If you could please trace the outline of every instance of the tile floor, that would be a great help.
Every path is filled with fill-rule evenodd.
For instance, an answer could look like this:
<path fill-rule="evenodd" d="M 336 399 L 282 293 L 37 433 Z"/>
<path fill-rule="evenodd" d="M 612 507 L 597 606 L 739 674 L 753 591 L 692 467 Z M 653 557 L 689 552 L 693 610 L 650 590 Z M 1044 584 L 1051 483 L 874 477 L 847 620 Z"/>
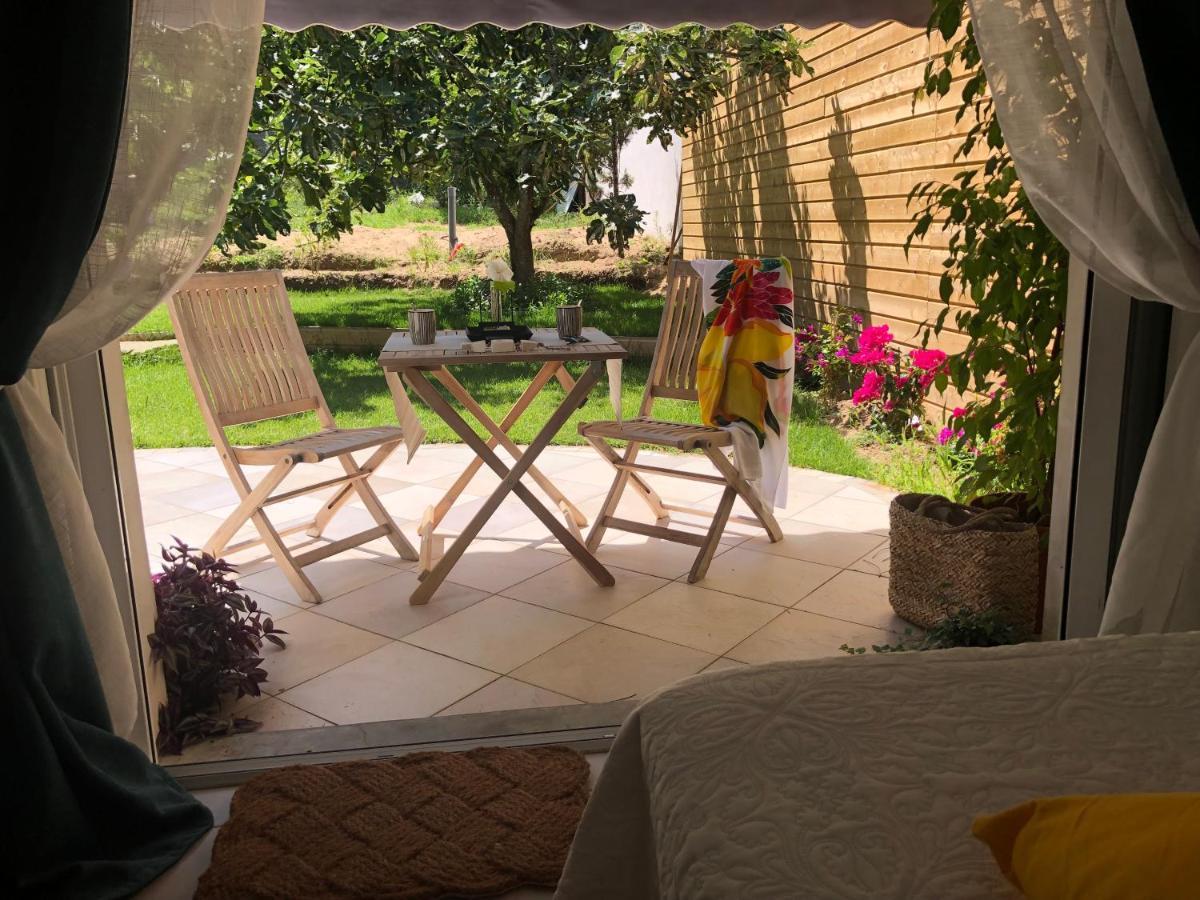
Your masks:
<path fill-rule="evenodd" d="M 415 564 L 398 559 L 384 539 L 319 562 L 306 570 L 327 600 L 316 607 L 301 603 L 272 561 L 259 549 L 236 554 L 242 585 L 288 633 L 286 650 L 266 649 L 267 698 L 239 703 L 239 710 L 272 730 L 615 700 L 639 696 L 679 678 L 705 670 L 780 660 L 839 655 L 839 646 L 890 642 L 905 627 L 887 605 L 887 506 L 893 491 L 855 479 L 793 468 L 787 506 L 778 512 L 785 539 L 772 545 L 756 527 L 730 526 L 703 582 L 686 584 L 694 547 L 610 531 L 598 554 L 616 576 L 615 588 L 598 588 L 522 504 L 513 497 L 504 503 L 428 605 L 414 608 L 406 601 L 417 582 Z M 231 510 L 235 499 L 212 448 L 137 451 L 147 543 L 153 568 L 160 544 L 174 536 L 199 545 Z M 462 445 L 428 445 L 408 465 L 397 455 L 375 481 L 382 500 L 415 543 L 416 522 L 472 457 Z M 596 515 L 612 472 L 589 448 L 551 448 L 543 456 L 545 470 L 586 516 Z M 713 505 L 718 488 L 696 482 L 660 478 L 655 485 L 667 500 L 695 506 Z M 442 527 L 456 533 L 498 481 L 481 470 Z M 375 524 L 357 502 L 342 511 L 325 534 L 331 540 Z M 280 525 L 313 514 L 319 494 L 275 506 Z M 314 481 L 341 473 L 336 463 L 302 467 L 293 478 Z M 618 514 L 651 522 L 647 508 L 629 491 Z M 699 467 L 701 460 L 643 453 L 643 460 L 661 465 Z M 188 762 L 218 754 L 211 744 L 189 749 Z M 301 532 L 294 543 L 312 543 Z"/>

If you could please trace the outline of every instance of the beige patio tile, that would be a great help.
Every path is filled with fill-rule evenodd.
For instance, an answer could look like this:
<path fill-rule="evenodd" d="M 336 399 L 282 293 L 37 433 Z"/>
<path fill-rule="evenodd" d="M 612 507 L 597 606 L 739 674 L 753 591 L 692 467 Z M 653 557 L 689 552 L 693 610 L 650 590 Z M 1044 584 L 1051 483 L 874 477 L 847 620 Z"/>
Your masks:
<path fill-rule="evenodd" d="M 170 471 L 178 467 L 167 462 L 158 460 L 152 455 L 154 451 L 135 450 L 135 466 L 139 481 L 146 476 Z"/>
<path fill-rule="evenodd" d="M 152 460 L 178 466 L 195 466 L 219 460 L 219 455 L 214 447 L 194 447 L 190 448 L 166 448 L 150 451 Z"/>
<path fill-rule="evenodd" d="M 496 677 L 494 673 L 400 642 L 390 643 L 290 690 L 282 697 L 288 702 L 337 724 L 352 724 L 429 716 L 476 691 Z"/>
<path fill-rule="evenodd" d="M 780 607 L 684 583 L 674 582 L 624 608 L 607 619 L 607 624 L 700 650 L 718 656 L 764 625 L 780 613 Z"/>
<path fill-rule="evenodd" d="M 607 489 L 611 484 L 615 475 L 615 471 L 611 465 L 594 453 L 589 460 L 579 462 L 579 465 L 562 470 L 560 474 L 565 479 L 572 481 L 590 484 Z"/>
<path fill-rule="evenodd" d="M 844 571 L 801 600 L 797 608 L 804 611 L 816 613 L 875 628 L 885 629 L 898 633 L 903 633 L 908 624 L 894 614 L 888 602 L 888 579 L 853 571 Z"/>
<path fill-rule="evenodd" d="M 166 494 L 202 485 L 216 485 L 228 482 L 228 478 L 209 474 L 188 468 L 175 466 L 159 466 L 160 470 L 144 474 L 138 469 L 138 483 L 140 492 L 144 495 L 153 497 L 160 500 L 164 499 Z"/>
<path fill-rule="evenodd" d="M 303 570 L 324 600 L 328 601 L 371 582 L 380 580 L 394 574 L 396 569 L 364 557 L 351 550 L 306 566 Z M 241 581 L 248 587 L 289 603 L 299 603 L 303 602 L 293 589 L 282 571 L 276 566 L 247 576 Z"/>
<path fill-rule="evenodd" d="M 509 530 L 537 521 L 536 515 L 516 497 L 510 496 L 504 500 L 498 508 L 490 514 L 479 533 L 483 537 L 495 538 Z M 459 500 L 438 525 L 437 532 L 444 534 L 458 534 L 462 532 L 487 501 L 483 498 Z M 551 505 L 550 510 L 557 515 L 557 508 Z M 543 532 L 548 534 L 543 524 Z"/>
<path fill-rule="evenodd" d="M 853 477 L 807 469 L 790 468 L 789 473 L 789 491 L 796 490 L 828 496 L 858 481 Z"/>
<path fill-rule="evenodd" d="M 604 702 L 632 697 L 649 692 L 700 670 L 714 661 L 714 655 L 603 624 L 596 624 L 511 673 L 517 679 L 588 702 Z"/>
<path fill-rule="evenodd" d="M 330 521 L 323 533 L 323 539 L 333 541 L 348 537 L 374 527 L 378 524 L 365 509 L 348 506 L 342 508 Z M 394 568 L 411 569 L 416 562 L 401 558 L 387 537 L 380 537 L 359 546 L 354 549 L 368 558 Z M 389 510 L 398 526 L 414 548 L 418 547 L 416 524 L 409 520 L 404 519 L 394 511 Z"/>
<path fill-rule="evenodd" d="M 464 492 L 479 497 L 487 496 L 493 492 L 499 483 L 500 477 L 484 464 L 472 477 L 465 487 Z M 452 486 L 460 476 L 461 472 L 457 471 L 426 482 L 427 486 L 444 492 Z M 511 465 L 511 461 L 503 451 L 498 451 L 506 465 Z"/>
<path fill-rule="evenodd" d="M 631 571 L 609 567 L 616 583 L 610 587 L 603 587 L 596 584 L 583 568 L 572 560 L 565 562 L 534 577 L 505 589 L 505 596 L 593 621 L 600 621 L 644 596 L 666 585 L 668 580 Z"/>
<path fill-rule="evenodd" d="M 284 619 L 286 650 L 269 643 L 263 645 L 263 667 L 268 673 L 268 680 L 262 686 L 265 693 L 277 694 L 338 667 L 389 643 L 389 639 L 301 609 L 301 611 Z"/>
<path fill-rule="evenodd" d="M 563 560 L 560 555 L 524 546 L 520 543 L 490 539 L 474 540 L 446 577 L 455 583 L 494 593 L 499 592 L 556 565 Z"/>
<path fill-rule="evenodd" d="M 747 667 L 747 663 L 727 657 L 720 657 L 702 671 L 707 672 L 713 672 Z"/>
<path fill-rule="evenodd" d="M 239 589 L 256 603 L 261 610 L 275 622 L 279 623 L 293 615 L 302 611 L 301 607 L 279 600 L 275 598 L 241 586 L 239 580 Z"/>
<path fill-rule="evenodd" d="M 685 574 L 690 570 L 698 551 L 697 547 L 657 538 L 649 538 L 636 534 L 608 531 L 596 555 L 606 565 L 630 570 L 669 579 L 673 579 Z M 730 544 L 722 542 L 717 549 L 717 555 L 729 549 Z"/>
<path fill-rule="evenodd" d="M 423 516 L 427 508 L 440 502 L 446 493 L 446 489 L 423 483 L 409 486 L 396 491 L 380 494 L 380 499 L 384 506 L 393 516 L 418 522 Z M 481 495 L 465 490 L 457 502 L 461 503 L 468 502 Z"/>
<path fill-rule="evenodd" d="M 589 627 L 588 621 L 500 596 L 494 596 L 459 611 L 405 637 L 406 642 L 501 673 L 506 673 Z M 435 596 L 430 604 L 438 603 L 439 597 Z"/>
<path fill-rule="evenodd" d="M 774 556 L 736 546 L 714 558 L 704 579 L 697 584 L 703 587 L 786 607 L 794 606 L 805 596 L 839 573 L 838 568 L 781 556 Z"/>
<path fill-rule="evenodd" d="M 141 507 L 143 526 L 148 527 L 191 515 L 192 511 L 160 500 L 153 494 L 143 494 L 141 498 Z"/>
<path fill-rule="evenodd" d="M 437 479 L 447 476 L 455 476 L 462 471 L 469 460 L 469 455 L 451 451 L 456 449 L 437 445 L 421 447 L 411 462 L 405 462 L 407 452 L 403 447 L 379 469 L 380 474 L 410 483 L 426 484 Z"/>
<path fill-rule="evenodd" d="M 865 502 L 890 504 L 891 500 L 899 493 L 895 488 L 859 479 L 856 480 L 836 492 L 833 496 L 849 499 L 867 501 Z"/>
<path fill-rule="evenodd" d="M 241 499 L 233 485 L 227 480 L 202 483 L 176 490 L 166 491 L 158 495 L 162 501 L 198 512 L 211 512 L 215 515 L 222 515 L 214 510 L 225 508 L 230 511 L 237 506 Z"/>
<path fill-rule="evenodd" d="M 722 486 L 710 483 L 652 475 L 644 477 L 650 485 L 666 502 L 674 502 L 680 505 L 691 505 L 703 509 L 715 509 L 718 496 L 723 490 Z"/>
<path fill-rule="evenodd" d="M 277 697 L 268 697 L 239 711 L 239 715 L 253 719 L 261 723 L 260 731 L 279 731 L 321 727 L 328 727 L 331 723 L 306 711 L 285 702 Z"/>
<path fill-rule="evenodd" d="M 465 698 L 439 712 L 439 716 L 577 705 L 579 700 L 518 681 L 506 676 L 497 679 Z"/>
<path fill-rule="evenodd" d="M 302 710 L 274 697 L 267 697 L 237 709 L 237 714 L 261 723 L 260 732 L 271 732 L 326 727 L 331 723 L 306 711 Z M 165 758 L 165 763 L 194 763 L 233 758 L 237 755 L 228 741 L 222 738 L 215 738 L 186 748 L 180 756 Z"/>
<path fill-rule="evenodd" d="M 396 573 L 347 593 L 335 599 L 310 608 L 316 613 L 395 639 L 401 638 L 478 602 L 487 597 L 486 593 L 445 581 L 432 601 L 423 605 L 414 606 L 409 603 L 409 597 L 419 584 L 416 570 Z"/>
<path fill-rule="evenodd" d="M 323 506 L 325 501 L 316 495 L 308 495 L 294 498 L 270 505 L 266 510 L 267 517 L 278 529 L 293 523 L 298 524 L 303 521 L 310 521 Z M 225 519 L 240 505 L 236 502 L 205 509 L 210 514 Z M 252 522 L 247 522 L 238 531 L 235 540 L 257 535 L 257 531 Z"/>
<path fill-rule="evenodd" d="M 800 521 L 795 519 L 784 519 L 779 522 L 783 535 L 782 541 L 773 543 L 764 535 L 752 538 L 741 545 L 742 549 L 832 566 L 838 568 L 846 568 L 885 541 L 884 537 L 871 533 L 858 533 Z"/>
<path fill-rule="evenodd" d="M 218 517 L 202 513 L 194 513 L 159 523 L 145 528 L 146 539 L 152 566 L 159 557 L 159 544 L 171 545 L 175 536 L 192 546 L 199 547 L 206 541 L 220 524 L 222 520 Z"/>
<path fill-rule="evenodd" d="M 886 532 L 889 526 L 888 503 L 882 500 L 872 501 L 853 499 L 837 496 L 830 496 L 802 510 L 791 518 L 811 523 L 835 527 L 858 532 L 878 531 Z"/>
<path fill-rule="evenodd" d="M 772 662 L 842 656 L 841 645 L 869 647 L 873 644 L 893 643 L 897 636 L 887 631 L 850 623 L 801 610 L 788 610 L 728 652 L 727 657 L 752 664 L 762 664 Z"/>
<path fill-rule="evenodd" d="M 848 567 L 852 570 L 886 578 L 889 574 L 890 568 L 890 541 L 886 541 Z"/>

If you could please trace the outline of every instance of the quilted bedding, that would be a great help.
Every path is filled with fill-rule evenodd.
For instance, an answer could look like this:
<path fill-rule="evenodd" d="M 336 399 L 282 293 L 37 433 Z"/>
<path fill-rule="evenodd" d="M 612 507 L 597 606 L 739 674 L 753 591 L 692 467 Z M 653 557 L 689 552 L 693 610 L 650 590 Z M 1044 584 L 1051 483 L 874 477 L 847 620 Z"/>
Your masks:
<path fill-rule="evenodd" d="M 613 746 L 581 825 L 556 897 L 560 900 L 782 898 L 985 898 L 1014 896 L 983 846 L 969 835 L 972 817 L 1037 796 L 1077 793 L 1200 790 L 1200 632 L 809 661 L 769 665 L 692 677 L 649 698 L 626 721 Z"/>

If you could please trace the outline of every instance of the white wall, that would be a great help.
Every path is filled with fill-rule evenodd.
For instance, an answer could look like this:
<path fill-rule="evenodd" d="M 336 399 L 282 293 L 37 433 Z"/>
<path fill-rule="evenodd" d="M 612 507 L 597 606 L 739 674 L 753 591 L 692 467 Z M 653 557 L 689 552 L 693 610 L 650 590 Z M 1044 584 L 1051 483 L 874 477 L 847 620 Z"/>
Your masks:
<path fill-rule="evenodd" d="M 645 233 L 669 241 L 675 216 L 682 159 L 682 143 L 676 135 L 667 151 L 656 141 L 646 143 L 648 130 L 644 129 L 635 133 L 621 153 L 622 173 L 633 181 L 629 190 L 637 197 L 637 206 L 646 213 L 644 221 Z"/>

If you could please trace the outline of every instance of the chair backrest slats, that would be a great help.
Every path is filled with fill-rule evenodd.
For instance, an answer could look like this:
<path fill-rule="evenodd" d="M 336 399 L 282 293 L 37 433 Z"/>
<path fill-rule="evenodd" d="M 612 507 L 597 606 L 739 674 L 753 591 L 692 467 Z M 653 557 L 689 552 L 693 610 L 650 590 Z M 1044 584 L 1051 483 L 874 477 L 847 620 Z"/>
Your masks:
<path fill-rule="evenodd" d="M 302 342 L 287 296 L 281 273 L 277 271 L 256 272 L 208 273 L 196 275 L 175 294 L 168 305 L 196 395 L 207 403 L 216 426 L 222 427 L 323 408 L 324 402 Z"/>
<path fill-rule="evenodd" d="M 701 278 L 688 262 L 676 259 L 669 266 L 667 288 L 657 342 L 646 393 L 640 414 L 648 416 L 654 397 L 660 397 L 696 401 L 698 397 L 696 386 L 696 372 L 698 353 L 705 333 Z"/>

